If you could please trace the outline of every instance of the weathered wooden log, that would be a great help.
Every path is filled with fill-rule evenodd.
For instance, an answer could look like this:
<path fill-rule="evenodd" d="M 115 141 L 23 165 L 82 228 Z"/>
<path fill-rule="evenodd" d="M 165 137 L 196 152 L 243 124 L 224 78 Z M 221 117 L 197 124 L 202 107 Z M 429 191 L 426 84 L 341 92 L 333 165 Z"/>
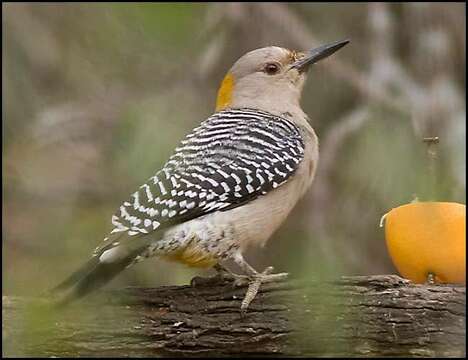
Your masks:
<path fill-rule="evenodd" d="M 233 288 L 231 284 L 195 287 L 187 286 L 169 286 L 149 289 L 135 288 L 101 292 L 99 300 L 95 297 L 73 305 L 61 311 L 52 310 L 48 301 L 7 296 L 3 296 L 3 355 L 8 356 L 246 356 L 420 356 L 465 357 L 465 287 L 444 285 L 415 285 L 394 275 L 345 277 L 334 281 L 291 281 L 264 285 L 244 317 L 239 313 L 240 303 L 246 288 Z"/>

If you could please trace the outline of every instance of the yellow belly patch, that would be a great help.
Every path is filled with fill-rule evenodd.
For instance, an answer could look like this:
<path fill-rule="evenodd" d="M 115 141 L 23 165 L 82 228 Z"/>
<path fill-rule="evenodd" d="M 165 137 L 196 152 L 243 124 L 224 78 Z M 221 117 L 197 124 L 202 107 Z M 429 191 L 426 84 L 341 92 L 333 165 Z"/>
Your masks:
<path fill-rule="evenodd" d="M 169 254 L 164 256 L 168 260 L 180 262 L 192 267 L 206 268 L 214 266 L 218 262 L 212 255 L 208 253 L 203 251 L 199 247 L 195 246 L 190 246 L 183 249 Z"/>

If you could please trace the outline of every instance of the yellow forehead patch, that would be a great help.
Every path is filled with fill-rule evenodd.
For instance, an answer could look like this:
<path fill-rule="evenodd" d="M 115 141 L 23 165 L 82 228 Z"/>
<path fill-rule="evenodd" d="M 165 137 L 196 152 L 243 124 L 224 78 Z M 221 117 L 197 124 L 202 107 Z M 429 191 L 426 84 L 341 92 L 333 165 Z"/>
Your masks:
<path fill-rule="evenodd" d="M 296 61 L 300 58 L 300 54 L 296 51 L 294 50 L 290 50 L 290 61 L 292 62 Z"/>
<path fill-rule="evenodd" d="M 234 84 L 234 78 L 232 74 L 228 73 L 227 73 L 222 82 L 218 92 L 216 104 L 216 111 L 219 111 L 224 109 L 230 106 L 232 101 L 232 95 Z"/>

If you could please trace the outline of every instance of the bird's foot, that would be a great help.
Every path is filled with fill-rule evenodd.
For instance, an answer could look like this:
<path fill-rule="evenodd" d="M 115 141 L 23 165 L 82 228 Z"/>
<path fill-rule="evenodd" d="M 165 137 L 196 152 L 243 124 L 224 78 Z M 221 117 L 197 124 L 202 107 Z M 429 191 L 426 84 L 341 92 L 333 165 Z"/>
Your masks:
<path fill-rule="evenodd" d="M 216 270 L 216 274 L 212 276 L 206 277 L 195 276 L 190 283 L 192 287 L 205 286 L 219 285 L 228 282 L 235 282 L 237 277 L 241 275 L 234 274 L 225 268 L 218 264 L 213 267 Z"/>
<path fill-rule="evenodd" d="M 244 316 L 250 304 L 256 296 L 262 283 L 281 281 L 287 278 L 288 273 L 282 273 L 272 274 L 274 269 L 270 266 L 265 269 L 262 273 L 256 273 L 250 276 L 243 276 L 236 279 L 235 282 L 236 285 L 246 285 L 245 281 L 247 280 L 248 286 L 245 296 L 241 304 L 241 315 Z"/>
<path fill-rule="evenodd" d="M 227 282 L 232 282 L 233 286 L 238 287 L 248 286 L 246 293 L 242 301 L 240 311 L 241 309 L 241 316 L 245 315 L 250 304 L 255 298 L 262 283 L 281 281 L 287 278 L 288 273 L 282 273 L 272 274 L 274 268 L 270 266 L 265 269 L 262 273 L 259 273 L 252 269 L 251 271 L 255 271 L 250 275 L 242 275 L 233 273 L 226 269 L 220 265 L 215 265 L 216 274 L 209 277 L 204 277 L 196 276 L 191 281 L 191 286 L 195 287 L 225 284 Z"/>

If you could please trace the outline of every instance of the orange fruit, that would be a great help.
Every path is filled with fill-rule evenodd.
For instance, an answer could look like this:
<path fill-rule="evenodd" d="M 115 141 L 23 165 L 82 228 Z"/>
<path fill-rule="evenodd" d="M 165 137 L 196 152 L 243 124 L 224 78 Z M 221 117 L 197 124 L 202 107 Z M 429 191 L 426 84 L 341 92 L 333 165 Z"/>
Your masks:
<path fill-rule="evenodd" d="M 462 204 L 450 202 L 414 202 L 393 209 L 385 215 L 385 234 L 387 247 L 392 261 L 402 276 L 417 283 L 423 283 L 427 281 L 429 274 L 433 273 L 435 282 L 465 284 L 466 262 L 466 238 L 465 229 L 466 207 Z"/>

